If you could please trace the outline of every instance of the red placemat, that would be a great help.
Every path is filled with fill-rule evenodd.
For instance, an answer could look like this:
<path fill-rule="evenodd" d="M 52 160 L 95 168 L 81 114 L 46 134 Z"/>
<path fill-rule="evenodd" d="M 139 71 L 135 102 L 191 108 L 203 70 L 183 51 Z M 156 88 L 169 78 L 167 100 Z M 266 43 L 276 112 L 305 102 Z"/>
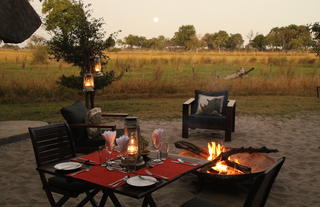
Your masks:
<path fill-rule="evenodd" d="M 83 172 L 82 172 L 73 176 L 72 173 L 68 174 L 67 176 L 87 181 L 93 183 L 98 184 L 98 185 L 110 188 L 114 188 L 119 186 L 125 183 L 124 181 L 113 187 L 109 186 L 108 185 L 122 178 L 128 174 L 117 171 L 110 171 L 105 168 L 106 167 L 98 166 L 92 166 L 90 170 L 91 171 Z"/>
<path fill-rule="evenodd" d="M 93 153 L 86 155 L 80 156 L 81 160 L 76 158 L 73 158 L 70 160 L 83 163 L 88 163 L 88 160 L 90 160 L 89 162 L 90 164 L 92 160 L 92 164 L 96 164 L 99 165 L 103 163 L 100 159 L 99 153 L 102 153 L 102 156 L 106 157 L 107 155 L 107 154 L 106 150 L 105 150 L 94 152 Z M 115 151 L 113 151 L 111 155 L 111 159 L 116 159 L 119 153 L 120 152 Z"/>
<path fill-rule="evenodd" d="M 172 161 L 176 161 L 176 159 L 170 158 L 169 158 L 165 160 L 163 164 L 156 165 L 156 166 L 152 168 L 148 168 L 149 171 L 155 174 L 155 178 L 156 177 L 158 177 L 156 175 L 159 175 L 167 177 L 170 179 L 172 179 L 184 173 L 193 169 L 197 168 L 196 166 L 186 165 L 186 164 L 170 162 Z M 143 168 L 135 172 L 138 174 L 144 175 L 148 175 L 143 171 L 147 168 Z"/>

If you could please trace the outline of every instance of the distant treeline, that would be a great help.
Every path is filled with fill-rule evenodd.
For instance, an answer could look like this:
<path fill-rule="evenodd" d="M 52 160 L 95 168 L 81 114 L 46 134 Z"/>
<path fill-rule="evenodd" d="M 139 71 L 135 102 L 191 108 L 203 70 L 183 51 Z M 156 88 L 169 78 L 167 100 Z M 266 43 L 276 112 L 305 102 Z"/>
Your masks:
<path fill-rule="evenodd" d="M 315 23 L 312 25 L 298 25 L 292 24 L 288 26 L 272 28 L 268 34 L 266 35 L 250 32 L 245 37 L 249 39 L 248 44 L 244 45 L 244 38 L 240 33 L 230 34 L 223 30 L 213 33 L 207 33 L 202 36 L 197 35 L 195 27 L 192 25 L 186 25 L 180 26 L 178 30 L 171 39 L 162 35 L 149 39 L 143 36 L 134 35 L 130 34 L 122 39 L 115 40 L 109 38 L 110 47 L 119 46 L 122 48 L 138 49 L 171 50 L 196 50 L 200 49 L 221 51 L 222 50 L 239 50 L 244 49 L 248 50 L 269 51 L 287 51 L 291 50 L 306 51 L 313 49 L 319 55 L 320 45 L 319 39 L 320 29 L 319 23 Z M 30 49 L 35 49 L 46 44 L 46 40 L 42 37 L 33 34 L 25 48 Z M 18 45 L 4 44 L 1 48 L 14 49 L 20 49 Z"/>
<path fill-rule="evenodd" d="M 313 47 L 317 43 L 312 34 L 312 27 L 304 25 L 295 25 L 294 24 L 284 27 L 276 27 L 270 30 L 270 32 L 266 35 L 250 32 L 247 36 L 249 43 L 244 46 L 244 39 L 240 33 L 233 34 L 229 34 L 225 31 L 221 30 L 214 33 L 207 33 L 201 37 L 197 35 L 195 27 L 192 25 L 182 25 L 172 38 L 167 38 L 162 35 L 149 39 L 143 36 L 133 35 L 131 34 L 121 40 L 116 41 L 121 47 L 132 48 L 155 49 L 159 50 L 166 49 L 183 49 L 192 50 L 199 49 L 224 50 L 255 49 L 260 51 L 271 50 L 281 50 L 285 51 L 292 50 L 301 50 L 306 51 Z"/>

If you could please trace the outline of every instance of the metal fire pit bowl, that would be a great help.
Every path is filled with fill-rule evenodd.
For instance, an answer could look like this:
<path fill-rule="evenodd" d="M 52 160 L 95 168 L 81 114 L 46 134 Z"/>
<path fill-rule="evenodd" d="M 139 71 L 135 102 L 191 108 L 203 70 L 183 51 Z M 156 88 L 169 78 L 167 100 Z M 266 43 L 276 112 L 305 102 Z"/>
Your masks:
<path fill-rule="evenodd" d="M 199 177 L 208 180 L 206 179 L 213 181 L 223 181 L 238 182 L 254 178 L 255 177 L 259 174 L 270 168 L 275 162 L 276 161 L 265 154 L 259 153 L 239 153 L 231 156 L 229 156 L 233 159 L 238 159 L 238 160 L 240 164 L 251 168 L 252 169 L 252 173 L 248 174 L 238 174 L 230 175 L 214 173 L 205 173 L 200 170 L 196 171 L 196 173 Z M 188 151 L 183 151 L 178 154 L 185 156 L 188 156 L 196 158 L 202 158 Z"/>

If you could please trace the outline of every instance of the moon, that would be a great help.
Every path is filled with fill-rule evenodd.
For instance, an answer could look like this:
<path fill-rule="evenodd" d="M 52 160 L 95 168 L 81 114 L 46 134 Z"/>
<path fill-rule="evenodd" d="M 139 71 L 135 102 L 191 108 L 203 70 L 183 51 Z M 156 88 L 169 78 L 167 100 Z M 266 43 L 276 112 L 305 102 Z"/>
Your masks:
<path fill-rule="evenodd" d="M 159 18 L 158 17 L 154 17 L 153 20 L 154 23 L 158 23 L 159 22 Z"/>

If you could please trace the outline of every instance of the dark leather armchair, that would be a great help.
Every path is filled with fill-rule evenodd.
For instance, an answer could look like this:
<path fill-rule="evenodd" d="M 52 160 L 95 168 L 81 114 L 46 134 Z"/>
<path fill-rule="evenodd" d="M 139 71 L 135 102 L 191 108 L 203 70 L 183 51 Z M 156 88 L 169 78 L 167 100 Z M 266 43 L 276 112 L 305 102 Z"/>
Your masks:
<path fill-rule="evenodd" d="M 99 135 L 94 137 L 90 137 L 87 132 L 87 128 L 101 128 L 105 129 L 116 130 L 116 125 L 114 124 L 103 123 L 97 124 L 90 124 L 86 123 L 86 118 L 88 110 L 82 102 L 78 101 L 73 104 L 67 107 L 63 107 L 60 111 L 62 115 L 67 122 L 71 129 L 74 139 L 76 150 L 76 152 L 83 153 L 87 153 L 96 150 L 99 146 L 104 145 L 105 142 L 102 136 L 103 135 Z M 125 113 L 101 113 L 102 117 L 125 117 L 129 115 Z"/>
<path fill-rule="evenodd" d="M 189 138 L 189 128 L 193 129 L 195 128 L 206 129 L 210 129 L 225 130 L 225 141 L 231 141 L 231 132 L 234 132 L 235 128 L 235 124 L 236 100 L 228 100 L 228 91 L 209 92 L 205 91 L 195 90 L 195 98 L 191 98 L 184 103 L 183 102 L 182 123 L 182 138 Z M 199 106 L 199 96 L 201 95 L 211 97 L 223 97 L 221 113 L 215 114 L 209 114 L 211 115 L 205 114 L 197 113 Z"/>

